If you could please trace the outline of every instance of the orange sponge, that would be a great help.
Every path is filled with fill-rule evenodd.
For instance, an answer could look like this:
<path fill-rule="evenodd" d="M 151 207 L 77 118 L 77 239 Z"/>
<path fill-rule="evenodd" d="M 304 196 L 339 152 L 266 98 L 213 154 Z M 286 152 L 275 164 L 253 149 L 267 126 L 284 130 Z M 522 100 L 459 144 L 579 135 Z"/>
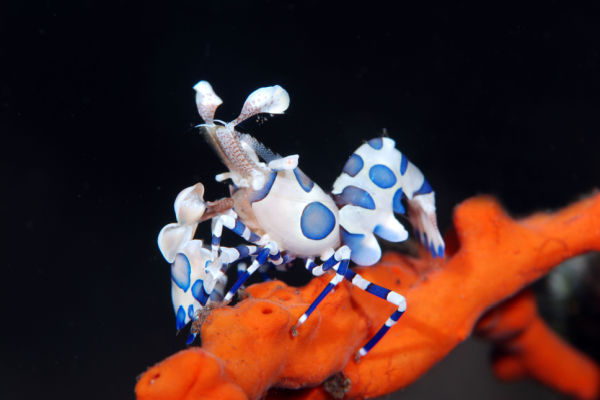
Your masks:
<path fill-rule="evenodd" d="M 534 294 L 527 290 L 487 313 L 477 324 L 476 333 L 491 339 L 496 343 L 496 355 L 493 366 L 494 371 L 499 378 L 506 380 L 512 380 L 529 376 L 561 391 L 582 399 L 594 399 L 599 395 L 600 369 L 589 358 L 574 350 L 547 326 L 538 314 Z"/>
<path fill-rule="evenodd" d="M 388 252 L 377 266 L 357 269 L 365 278 L 406 295 L 408 311 L 368 355 L 356 363 L 353 355 L 393 312 L 394 306 L 345 282 L 326 298 L 294 338 L 289 332 L 293 324 L 329 280 L 328 276 L 312 280 L 307 286 L 297 289 L 277 281 L 253 285 L 247 289 L 251 297 L 234 306 L 215 310 L 202 327 L 203 350 L 188 349 L 147 371 L 136 386 L 138 400 L 209 398 L 219 391 L 220 398 L 279 399 L 369 398 L 392 392 L 408 385 L 423 374 L 470 334 L 481 315 L 538 278 L 565 259 L 589 250 L 600 250 L 600 196 L 596 195 L 553 214 L 539 214 L 517 222 L 507 216 L 496 201 L 487 197 L 472 198 L 456 208 L 454 219 L 455 230 L 447 235 L 449 257 L 443 260 L 430 258 L 424 250 L 418 259 Z M 586 398 L 600 395 L 598 367 L 553 336 L 541 321 L 525 316 L 524 320 L 506 321 L 507 328 L 527 326 L 536 334 L 546 334 L 546 349 L 568 357 L 545 359 L 533 350 L 517 361 L 510 359 L 502 366 L 502 361 L 496 361 L 496 371 L 507 378 L 524 363 L 529 374 L 558 389 Z M 588 372 L 568 387 L 559 383 L 557 363 L 574 362 L 570 367 L 579 369 L 585 363 Z M 306 389 L 300 390 L 280 390 L 268 392 L 269 388 Z M 534 349 L 533 339 L 527 345 Z"/>

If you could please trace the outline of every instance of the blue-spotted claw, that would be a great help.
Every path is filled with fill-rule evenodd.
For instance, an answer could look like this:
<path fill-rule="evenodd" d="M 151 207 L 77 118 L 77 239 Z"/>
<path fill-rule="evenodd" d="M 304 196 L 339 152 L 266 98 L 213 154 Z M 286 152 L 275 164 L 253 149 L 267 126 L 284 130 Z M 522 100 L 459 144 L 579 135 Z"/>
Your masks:
<path fill-rule="evenodd" d="M 207 206 L 203 199 L 204 191 L 203 185 L 199 183 L 181 191 L 176 198 L 174 206 L 177 222 L 166 225 L 160 232 L 158 238 L 158 246 L 165 259 L 171 264 L 172 292 L 173 305 L 176 317 L 176 329 L 181 329 L 194 318 L 207 302 L 210 297 L 217 302 L 223 298 L 223 293 L 227 280 L 226 275 L 208 276 L 205 267 L 208 263 L 221 266 L 220 262 L 213 259 L 211 251 L 203 247 L 203 241 L 193 239 L 198 223 L 206 218 Z M 205 281 L 209 282 L 210 290 L 206 290 Z"/>
<path fill-rule="evenodd" d="M 198 224 L 202 219 L 206 211 L 206 204 L 203 199 L 204 192 L 204 188 L 201 183 L 197 183 L 196 185 L 186 188 L 179 193 L 175 200 L 174 207 L 177 223 L 172 223 L 165 226 L 160 232 L 158 238 L 158 245 L 161 252 L 165 258 L 169 263 L 173 263 L 176 255 L 193 237 Z"/>
<path fill-rule="evenodd" d="M 207 206 L 203 198 L 205 189 L 202 183 L 198 183 L 193 186 L 187 188 L 181 191 L 176 198 L 174 206 L 177 222 L 181 224 L 197 224 L 203 219 Z"/>
<path fill-rule="evenodd" d="M 183 246 L 193 238 L 197 224 L 189 225 L 184 225 L 177 223 L 172 223 L 163 227 L 160 232 L 157 240 L 160 251 L 168 263 L 173 263 L 177 254 L 180 253 Z"/>
<path fill-rule="evenodd" d="M 223 294 L 228 278 L 222 274 L 215 279 L 207 273 L 205 267 L 212 257 L 211 251 L 203 247 L 202 240 L 190 240 L 176 256 L 171 268 L 172 286 L 172 300 L 176 318 L 176 326 L 178 330 L 197 317 L 199 311 L 207 304 L 208 300 L 219 301 L 223 298 Z M 209 283 L 210 288 L 205 287 L 205 283 Z"/>

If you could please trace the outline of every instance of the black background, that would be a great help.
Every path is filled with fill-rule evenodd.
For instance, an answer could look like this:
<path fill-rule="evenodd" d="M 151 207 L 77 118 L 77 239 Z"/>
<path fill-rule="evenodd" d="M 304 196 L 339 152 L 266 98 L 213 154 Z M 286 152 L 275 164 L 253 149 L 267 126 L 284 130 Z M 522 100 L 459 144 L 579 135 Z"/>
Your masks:
<path fill-rule="evenodd" d="M 402 151 L 422 169 L 437 192 L 440 226 L 448 229 L 453 207 L 467 197 L 483 193 L 495 195 L 515 215 L 560 207 L 591 191 L 599 182 L 600 31 L 598 7 L 556 2 L 511 6 L 503 2 L 484 6 L 465 3 L 386 6 L 374 2 L 327 4 L 315 1 L 203 2 L 195 1 L 113 4 L 90 0 L 71 4 L 55 1 L 2 4 L 0 15 L 0 109 L 3 249 L 2 312 L 3 317 L 0 398 L 132 398 L 135 377 L 147 367 L 183 347 L 183 337 L 176 337 L 170 299 L 169 267 L 157 251 L 156 236 L 162 226 L 174 220 L 172 204 L 178 191 L 198 181 L 206 183 L 208 200 L 226 195 L 226 186 L 212 182 L 215 174 L 225 170 L 192 126 L 201 122 L 195 109 L 193 86 L 199 79 L 208 79 L 224 102 L 217 115 L 224 120 L 234 119 L 249 92 L 264 85 L 280 84 L 292 95 L 289 111 L 261 125 L 251 121 L 241 126 L 280 154 L 300 154 L 300 167 L 323 187 L 329 189 L 349 154 L 363 141 L 386 129 Z"/>

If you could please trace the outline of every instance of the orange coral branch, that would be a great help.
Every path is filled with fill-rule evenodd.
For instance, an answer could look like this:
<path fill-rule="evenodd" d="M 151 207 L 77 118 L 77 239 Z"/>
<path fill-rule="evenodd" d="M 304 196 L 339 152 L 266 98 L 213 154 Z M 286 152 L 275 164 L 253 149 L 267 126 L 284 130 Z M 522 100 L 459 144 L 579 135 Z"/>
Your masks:
<path fill-rule="evenodd" d="M 527 290 L 486 314 L 478 323 L 476 329 L 477 333 L 496 341 L 496 354 L 493 367 L 497 377 L 506 380 L 512 380 L 530 376 L 535 378 L 551 387 L 582 399 L 595 399 L 600 392 L 600 369 L 589 358 L 572 348 L 555 334 L 544 322 L 537 313 L 536 301 L 532 292 Z"/>
<path fill-rule="evenodd" d="M 353 360 L 354 353 L 390 315 L 395 307 L 346 283 L 324 300 L 317 311 L 301 328 L 297 337 L 289 335 L 291 327 L 330 278 L 315 279 L 302 289 L 291 288 L 280 282 L 271 282 L 250 286 L 247 291 L 253 296 L 234 307 L 227 307 L 214 311 L 202 329 L 203 349 L 221 360 L 224 368 L 218 376 L 227 385 L 238 386 L 249 399 L 261 398 L 270 387 L 300 388 L 319 385 L 330 376 L 340 371 L 352 382 L 347 398 L 373 397 L 394 391 L 413 382 L 469 335 L 479 317 L 488 309 L 543 275 L 560 262 L 579 253 L 600 249 L 600 196 L 596 195 L 553 214 L 539 214 L 521 221 L 511 220 L 493 199 L 484 197 L 467 200 L 456 209 L 454 222 L 457 241 L 455 253 L 443 261 L 433 260 L 425 255 L 418 259 L 387 253 L 378 266 L 358 269 L 366 278 L 404 294 L 409 304 L 407 312 L 370 353 L 357 364 Z M 176 368 L 177 358 L 172 358 L 148 371 L 135 388 L 139 399 L 193 399 L 191 388 L 214 388 L 216 378 L 207 381 L 200 372 L 180 375 L 161 373 Z M 323 399 L 330 397 L 322 387 L 293 394 L 294 398 Z M 196 371 L 201 371 L 209 357 L 204 355 Z M 183 359 L 187 354 L 200 351 L 191 349 L 178 354 Z M 147 376 L 158 372 L 162 374 L 152 382 Z M 272 393 L 270 398 L 281 398 L 281 394 Z M 175 396 L 173 387 L 182 388 Z M 162 392 L 168 385 L 170 392 Z"/>
<path fill-rule="evenodd" d="M 248 398 L 242 390 L 228 379 L 223 370 L 222 362 L 213 355 L 199 348 L 191 348 L 185 351 L 180 352 L 168 358 L 159 364 L 145 372 L 136 385 L 136 393 L 138 397 L 148 400 L 181 399 L 227 400 L 244 400 Z"/>

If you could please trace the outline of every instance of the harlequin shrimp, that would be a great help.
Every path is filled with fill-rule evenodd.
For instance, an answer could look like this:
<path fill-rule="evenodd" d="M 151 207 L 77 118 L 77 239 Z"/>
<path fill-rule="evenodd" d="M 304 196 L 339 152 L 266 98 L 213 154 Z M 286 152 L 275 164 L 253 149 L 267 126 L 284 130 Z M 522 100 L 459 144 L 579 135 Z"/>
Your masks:
<path fill-rule="evenodd" d="M 208 82 L 202 81 L 194 86 L 198 111 L 204 123 L 198 126 L 229 171 L 216 175 L 216 181 L 230 181 L 231 199 L 221 199 L 222 207 L 215 207 L 209 212 L 198 189 L 188 188 L 179 195 L 175 203 L 176 214 L 186 214 L 175 224 L 167 225 L 159 236 L 159 246 L 168 262 L 172 262 L 173 300 L 179 326 L 197 318 L 195 313 L 212 301 L 229 302 L 249 277 L 266 263 L 283 266 L 295 258 L 306 259 L 305 268 L 317 277 L 331 270 L 333 277 L 291 329 L 294 336 L 326 296 L 344 279 L 361 289 L 393 304 L 397 307 L 380 329 L 357 353 L 357 359 L 367 354 L 406 311 L 406 300 L 402 295 L 367 280 L 349 268 L 350 261 L 362 266 L 373 265 L 381 258 L 381 251 L 376 236 L 392 242 L 404 241 L 410 235 L 393 213 L 406 215 L 418 238 L 434 257 L 443 257 L 445 245 L 437 227 L 435 208 L 435 194 L 420 170 L 395 148 L 395 141 L 387 137 L 378 137 L 365 142 L 351 155 L 333 186 L 331 194 L 327 193 L 298 168 L 299 155 L 278 156 L 253 137 L 237 131 L 236 125 L 260 113 L 281 114 L 289 107 L 289 95 L 281 86 L 262 87 L 248 96 L 238 117 L 229 123 L 214 119 L 215 111 L 222 102 Z M 250 265 L 224 295 L 226 265 L 248 256 L 252 257 Z M 201 241 L 192 239 L 196 224 L 207 219 L 212 219 L 212 237 L 210 249 L 203 247 Z M 223 226 L 252 244 L 231 248 L 220 246 Z"/>

